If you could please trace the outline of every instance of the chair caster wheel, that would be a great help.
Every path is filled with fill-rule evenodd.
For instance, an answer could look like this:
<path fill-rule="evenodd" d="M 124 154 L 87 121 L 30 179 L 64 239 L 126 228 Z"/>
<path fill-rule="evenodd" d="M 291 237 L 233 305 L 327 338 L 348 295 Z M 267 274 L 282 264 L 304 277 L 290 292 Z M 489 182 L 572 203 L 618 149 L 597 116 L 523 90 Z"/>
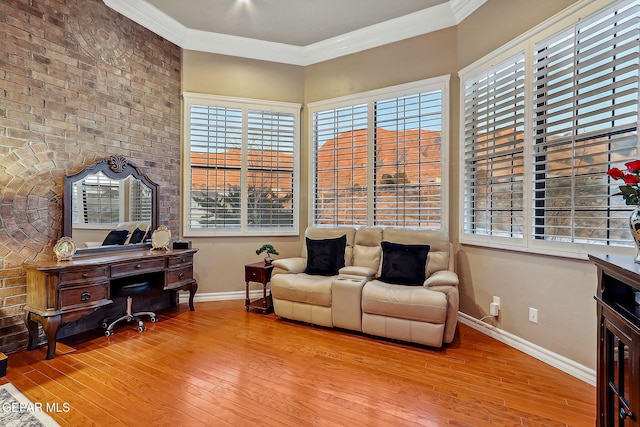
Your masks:
<path fill-rule="evenodd" d="M 152 317 L 151 316 L 150 321 L 153 323 L 157 322 L 157 318 L 156 317 Z"/>
<path fill-rule="evenodd" d="M 108 324 L 105 322 L 102 323 L 102 328 L 104 329 L 108 328 Z"/>
<path fill-rule="evenodd" d="M 105 336 L 109 337 L 109 336 L 113 335 L 113 331 L 109 330 L 106 330 L 105 332 Z"/>
<path fill-rule="evenodd" d="M 139 331 L 137 332 L 143 332 L 147 329 L 146 328 L 145 326 L 138 326 L 137 330 Z"/>

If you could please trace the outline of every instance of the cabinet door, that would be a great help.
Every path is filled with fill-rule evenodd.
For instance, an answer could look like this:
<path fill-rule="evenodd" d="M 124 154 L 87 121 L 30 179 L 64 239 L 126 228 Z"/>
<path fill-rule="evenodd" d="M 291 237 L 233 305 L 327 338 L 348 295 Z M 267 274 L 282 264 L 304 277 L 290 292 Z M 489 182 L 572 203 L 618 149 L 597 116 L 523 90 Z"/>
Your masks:
<path fill-rule="evenodd" d="M 638 401 L 638 371 L 640 355 L 638 351 L 638 338 L 627 325 L 618 325 L 605 316 L 602 320 L 602 353 L 604 373 L 603 384 L 601 384 L 604 402 L 601 414 L 603 425 L 609 427 L 631 427 L 640 426 L 638 418 L 639 414 Z"/>

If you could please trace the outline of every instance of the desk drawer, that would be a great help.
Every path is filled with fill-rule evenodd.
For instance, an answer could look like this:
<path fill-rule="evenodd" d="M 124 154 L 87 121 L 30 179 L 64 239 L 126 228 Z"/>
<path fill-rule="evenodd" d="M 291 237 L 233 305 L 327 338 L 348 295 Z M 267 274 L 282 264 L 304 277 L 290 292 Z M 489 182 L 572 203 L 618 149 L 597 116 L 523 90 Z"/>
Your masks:
<path fill-rule="evenodd" d="M 152 260 L 135 262 L 111 266 L 111 277 L 114 278 L 124 277 L 137 275 L 145 273 L 163 271 L 165 268 L 165 262 L 163 258 L 158 260 Z"/>
<path fill-rule="evenodd" d="M 171 268 L 175 268 L 183 265 L 192 264 L 193 260 L 193 255 L 191 254 L 187 254 L 189 255 L 184 255 L 172 257 L 168 259 L 168 267 Z"/>
<path fill-rule="evenodd" d="M 253 269 L 245 268 L 245 281 L 247 282 L 251 281 L 265 284 L 270 281 L 271 274 L 271 270 L 259 269 Z"/>
<path fill-rule="evenodd" d="M 101 301 L 109 299 L 109 282 L 96 283 L 89 285 L 60 288 L 60 306 L 61 310 L 77 307 L 89 306 Z"/>
<path fill-rule="evenodd" d="M 102 279 L 106 280 L 108 278 L 108 274 L 107 267 L 101 267 L 97 268 L 93 268 L 84 270 L 80 270 L 70 271 L 61 272 L 59 276 L 61 285 L 71 284 L 79 282 L 85 282 L 90 280 L 94 282 L 98 279 L 98 280 Z"/>
<path fill-rule="evenodd" d="M 182 285 L 193 280 L 193 271 L 192 266 L 188 266 L 183 268 L 170 270 L 167 271 L 167 279 L 165 284 L 164 289 L 171 289 Z"/>

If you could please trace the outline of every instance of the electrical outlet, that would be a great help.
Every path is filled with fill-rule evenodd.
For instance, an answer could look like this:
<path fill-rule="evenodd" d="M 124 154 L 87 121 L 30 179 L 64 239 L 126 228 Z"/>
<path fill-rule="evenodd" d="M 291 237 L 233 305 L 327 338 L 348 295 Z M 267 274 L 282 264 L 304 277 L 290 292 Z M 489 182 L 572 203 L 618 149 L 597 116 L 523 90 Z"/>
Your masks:
<path fill-rule="evenodd" d="M 493 303 L 490 303 L 490 315 L 494 316 L 498 316 L 499 312 L 499 305 L 495 303 L 491 302 Z"/>
<path fill-rule="evenodd" d="M 499 315 L 500 305 L 500 297 L 494 296 L 493 297 L 493 301 L 490 305 L 490 315 L 494 316 L 498 316 Z"/>
<path fill-rule="evenodd" d="M 531 308 L 530 306 L 529 311 L 529 321 L 534 323 L 538 323 L 538 310 L 535 308 Z"/>

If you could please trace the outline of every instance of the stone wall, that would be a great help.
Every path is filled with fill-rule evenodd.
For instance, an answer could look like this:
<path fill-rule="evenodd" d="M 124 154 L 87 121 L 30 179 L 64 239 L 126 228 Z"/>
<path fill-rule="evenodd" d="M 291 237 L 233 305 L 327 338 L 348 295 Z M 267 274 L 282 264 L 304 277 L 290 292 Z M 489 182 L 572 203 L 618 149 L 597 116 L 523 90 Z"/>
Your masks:
<path fill-rule="evenodd" d="M 97 0 L 3 0 L 0 4 L 0 323 L 0 351 L 11 352 L 26 347 L 26 330 L 22 321 L 25 301 L 25 275 L 21 265 L 25 262 L 52 258 L 52 244 L 61 236 L 63 178 L 102 158 L 115 154 L 122 154 L 159 184 L 160 208 L 160 223 L 168 226 L 176 236 L 179 230 L 180 130 L 180 101 L 181 49 L 110 9 Z"/>

